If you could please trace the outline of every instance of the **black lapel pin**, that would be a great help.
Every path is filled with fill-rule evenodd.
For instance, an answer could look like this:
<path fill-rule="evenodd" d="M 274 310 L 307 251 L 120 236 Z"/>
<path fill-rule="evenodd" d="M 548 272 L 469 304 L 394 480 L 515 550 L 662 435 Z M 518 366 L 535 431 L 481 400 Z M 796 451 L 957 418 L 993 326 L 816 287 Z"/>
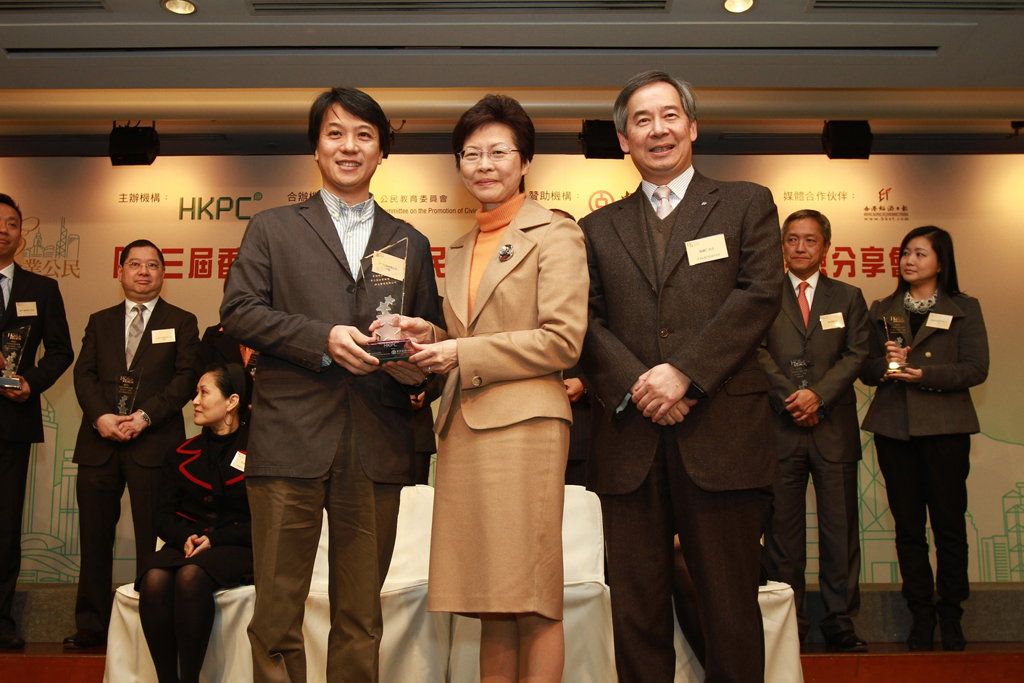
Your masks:
<path fill-rule="evenodd" d="M 511 244 L 504 244 L 499 248 L 498 253 L 498 258 L 499 262 L 505 262 L 512 258 L 513 254 L 513 248 Z"/>

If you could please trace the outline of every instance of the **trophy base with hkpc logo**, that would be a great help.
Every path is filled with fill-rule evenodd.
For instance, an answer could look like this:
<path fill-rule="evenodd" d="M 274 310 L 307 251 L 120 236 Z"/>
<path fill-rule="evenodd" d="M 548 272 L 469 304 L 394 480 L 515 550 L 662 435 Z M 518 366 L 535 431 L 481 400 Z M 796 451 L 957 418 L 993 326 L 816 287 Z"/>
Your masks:
<path fill-rule="evenodd" d="M 3 332 L 0 347 L 5 363 L 4 368 L 0 373 L 0 388 L 18 390 L 21 386 L 21 380 L 16 376 L 29 335 L 31 325 L 22 325 Z"/>
<path fill-rule="evenodd" d="M 407 339 L 401 337 L 401 330 L 389 323 L 392 317 L 403 312 L 405 288 L 406 263 L 408 251 L 408 238 L 404 238 L 394 244 L 374 252 L 361 260 L 361 268 L 367 293 L 371 301 L 376 303 L 377 319 L 383 323 L 376 331 L 376 339 L 367 345 L 367 352 L 382 363 L 407 359 L 411 353 Z"/>

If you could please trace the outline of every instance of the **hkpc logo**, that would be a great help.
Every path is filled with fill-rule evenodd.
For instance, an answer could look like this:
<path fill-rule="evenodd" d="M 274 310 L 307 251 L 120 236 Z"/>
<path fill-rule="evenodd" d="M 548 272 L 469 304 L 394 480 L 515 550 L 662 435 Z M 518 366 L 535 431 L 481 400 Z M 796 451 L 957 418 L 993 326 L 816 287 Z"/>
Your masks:
<path fill-rule="evenodd" d="M 179 220 L 219 220 L 223 218 L 242 220 L 248 220 L 252 217 L 250 203 L 260 201 L 264 198 L 262 193 L 258 191 L 249 196 L 179 197 Z"/>

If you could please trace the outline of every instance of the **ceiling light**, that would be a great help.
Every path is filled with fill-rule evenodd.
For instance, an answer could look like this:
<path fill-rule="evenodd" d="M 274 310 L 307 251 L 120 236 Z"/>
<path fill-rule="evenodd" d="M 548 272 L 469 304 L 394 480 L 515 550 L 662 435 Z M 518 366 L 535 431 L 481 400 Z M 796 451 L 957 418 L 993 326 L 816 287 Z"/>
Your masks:
<path fill-rule="evenodd" d="M 742 13 L 747 11 L 752 8 L 755 0 L 725 0 L 723 4 L 724 9 L 732 13 Z"/>
<path fill-rule="evenodd" d="M 180 15 L 189 15 L 194 13 L 198 10 L 194 3 L 187 0 L 162 0 L 161 3 L 164 9 L 172 13 Z"/>

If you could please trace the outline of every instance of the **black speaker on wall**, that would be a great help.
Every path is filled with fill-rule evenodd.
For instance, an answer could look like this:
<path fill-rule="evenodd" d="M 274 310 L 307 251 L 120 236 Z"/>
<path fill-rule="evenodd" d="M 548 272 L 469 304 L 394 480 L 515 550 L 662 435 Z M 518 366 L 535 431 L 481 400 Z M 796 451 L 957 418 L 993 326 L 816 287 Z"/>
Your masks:
<path fill-rule="evenodd" d="M 159 137 L 154 126 L 145 127 L 137 125 L 118 126 L 115 121 L 109 137 L 109 155 L 113 166 L 126 165 L 151 165 L 159 153 Z"/>
<path fill-rule="evenodd" d="M 825 121 L 822 133 L 822 144 L 827 157 L 831 159 L 867 159 L 870 155 L 873 137 L 868 121 L 858 120 L 837 120 L 835 121 Z"/>
<path fill-rule="evenodd" d="M 585 158 L 594 159 L 622 159 L 625 155 L 620 148 L 613 120 L 584 120 L 580 137 Z"/>

